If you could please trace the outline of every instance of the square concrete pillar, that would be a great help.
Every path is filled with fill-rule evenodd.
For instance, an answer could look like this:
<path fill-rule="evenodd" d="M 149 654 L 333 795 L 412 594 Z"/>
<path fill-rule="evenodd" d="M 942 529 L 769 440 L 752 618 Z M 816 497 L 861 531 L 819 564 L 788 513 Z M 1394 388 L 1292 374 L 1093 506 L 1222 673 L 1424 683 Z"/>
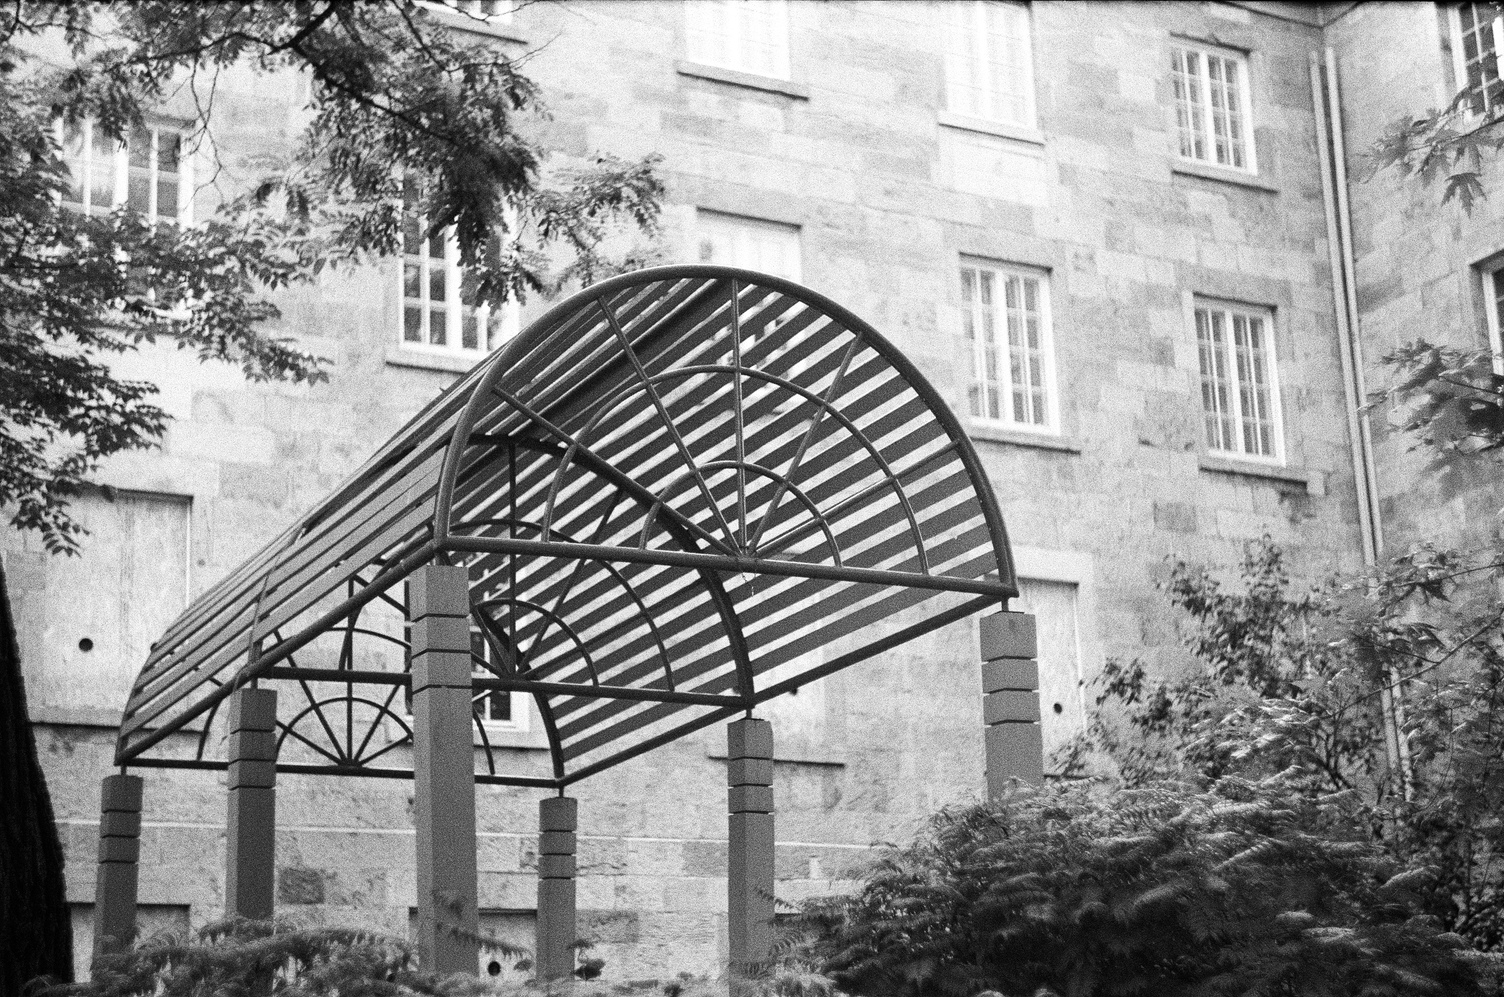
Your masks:
<path fill-rule="evenodd" d="M 575 970 L 575 943 L 578 939 L 576 923 L 576 863 L 577 799 L 566 797 L 541 799 L 539 812 L 538 887 L 535 962 L 536 976 L 539 982 L 569 979 Z"/>
<path fill-rule="evenodd" d="M 980 618 L 987 788 L 989 799 L 1001 797 L 1016 781 L 1039 786 L 1043 781 L 1043 755 L 1038 688 L 1037 644 L 1035 618 L 1027 613 L 1003 612 Z"/>
<path fill-rule="evenodd" d="M 478 965 L 477 860 L 476 817 L 472 724 L 468 573 L 463 566 L 432 566 L 419 569 L 408 582 L 408 609 L 411 620 L 412 700 L 417 858 L 418 955 L 423 970 L 444 973 L 475 973 Z"/>
<path fill-rule="evenodd" d="M 94 956 L 123 951 L 134 941 L 136 930 L 139 848 L 143 791 L 143 779 L 138 776 L 115 774 L 102 779 L 100 833 L 94 911 Z"/>
<path fill-rule="evenodd" d="M 228 805 L 226 847 L 225 916 L 261 920 L 269 919 L 273 916 L 275 867 L 276 694 L 274 690 L 241 688 L 230 696 L 228 713 L 229 739 Z"/>
<path fill-rule="evenodd" d="M 774 913 L 774 816 L 772 780 L 773 742 L 771 724 L 766 720 L 747 718 L 728 724 L 728 931 L 729 971 L 732 976 L 754 975 L 771 963 Z"/>

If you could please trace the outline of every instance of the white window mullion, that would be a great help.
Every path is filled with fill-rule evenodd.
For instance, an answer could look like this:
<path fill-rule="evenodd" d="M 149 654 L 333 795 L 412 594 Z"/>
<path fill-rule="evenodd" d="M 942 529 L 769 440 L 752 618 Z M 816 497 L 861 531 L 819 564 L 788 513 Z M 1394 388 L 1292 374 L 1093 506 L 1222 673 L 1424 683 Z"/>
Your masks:
<path fill-rule="evenodd" d="M 459 249 L 455 230 L 451 227 L 445 230 L 444 253 L 444 281 L 446 289 L 445 311 L 447 328 L 446 343 L 458 349 L 464 350 L 463 335 L 463 307 L 461 299 L 461 278 L 459 262 Z"/>
<path fill-rule="evenodd" d="M 973 91 L 972 107 L 979 116 L 989 118 L 995 114 L 994 96 L 991 92 L 989 66 L 990 53 L 987 10 L 984 2 L 973 3 L 973 24 L 971 30 L 972 45 L 970 53 L 971 60 L 970 65 L 972 71 L 968 82 Z"/>
<path fill-rule="evenodd" d="M 1198 92 L 1196 96 L 1196 104 L 1201 110 L 1202 140 L 1206 160 L 1215 163 L 1217 158 L 1216 153 L 1216 135 L 1210 73 L 1210 60 L 1203 52 L 1197 60 L 1198 74 Z"/>
<path fill-rule="evenodd" d="M 178 168 L 179 179 L 175 209 L 179 223 L 184 226 L 192 225 L 194 220 L 192 207 L 194 174 L 192 163 L 197 154 L 196 144 L 191 150 L 186 141 L 180 145 Z"/>
<path fill-rule="evenodd" d="M 128 148 L 125 140 L 116 143 L 113 157 L 114 177 L 114 191 L 112 203 L 106 209 L 111 210 L 115 207 L 126 202 L 128 196 L 129 170 Z"/>

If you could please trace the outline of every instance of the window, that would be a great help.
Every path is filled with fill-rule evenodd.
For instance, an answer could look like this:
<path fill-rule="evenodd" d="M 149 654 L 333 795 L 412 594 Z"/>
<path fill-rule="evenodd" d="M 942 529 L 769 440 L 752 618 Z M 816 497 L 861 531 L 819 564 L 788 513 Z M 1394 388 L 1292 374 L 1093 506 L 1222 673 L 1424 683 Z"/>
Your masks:
<path fill-rule="evenodd" d="M 1249 136 L 1251 115 L 1246 58 L 1231 52 L 1178 44 L 1172 48 L 1172 74 L 1178 126 L 1179 154 L 1182 158 L 1249 172 L 1256 172 L 1254 152 Z"/>
<path fill-rule="evenodd" d="M 687 55 L 690 60 L 708 65 L 786 80 L 789 76 L 787 11 L 785 0 L 686 0 L 687 30 Z"/>
<path fill-rule="evenodd" d="M 1271 338 L 1272 317 L 1267 310 L 1199 302 L 1194 310 L 1200 369 L 1200 380 L 1207 445 L 1211 451 L 1275 462 L 1282 462 L 1279 406 L 1274 353 Z"/>
<path fill-rule="evenodd" d="M 1054 377 L 1047 275 L 1034 271 L 969 263 L 961 268 L 963 330 L 972 354 L 972 382 L 969 389 L 970 416 L 978 420 L 1005 424 L 1013 428 L 1052 430 L 1055 425 Z"/>
<path fill-rule="evenodd" d="M 191 188 L 183 131 L 158 124 L 135 129 L 123 143 L 112 140 L 92 120 L 86 119 L 76 125 L 65 127 L 63 135 L 64 156 L 74 181 L 62 200 L 65 206 L 93 214 L 106 214 L 121 204 L 154 220 L 190 222 Z"/>
<path fill-rule="evenodd" d="M 1498 39 L 1504 24 L 1498 8 L 1489 3 L 1461 3 L 1452 8 L 1453 56 L 1459 88 L 1468 91 L 1467 106 L 1471 113 L 1479 115 L 1491 114 L 1504 99 L 1504 82 L 1500 78 L 1498 63 Z"/>
<path fill-rule="evenodd" d="M 440 9 L 446 9 L 463 14 L 475 19 L 496 23 L 511 22 L 514 6 L 513 0 L 419 0 L 423 5 Z"/>
<path fill-rule="evenodd" d="M 473 697 L 474 710 L 489 729 L 526 730 L 528 713 L 522 703 L 513 701 L 517 694 L 502 690 L 481 691 Z M 501 672 L 485 667 L 482 663 L 490 663 L 494 661 L 493 651 L 484 634 L 478 627 L 471 627 L 471 653 L 474 663 L 473 674 L 478 677 L 487 678 L 495 677 Z"/>
<path fill-rule="evenodd" d="M 416 201 L 416 190 L 407 186 L 403 216 L 401 280 L 402 314 L 401 343 L 406 347 L 471 355 L 477 358 L 493 350 L 516 333 L 521 313 L 514 300 L 494 311 L 487 303 L 475 300 L 476 280 L 459 265 L 459 246 L 451 227 L 429 234 L 426 217 L 410 209 Z"/>
<path fill-rule="evenodd" d="M 73 500 L 70 512 L 90 534 L 79 557 L 53 557 L 40 552 L 7 550 L 5 557 L 29 703 L 33 718 L 66 717 L 115 722 L 150 648 L 188 603 L 190 545 L 189 498 L 118 490 L 112 496 L 90 491 Z"/>
<path fill-rule="evenodd" d="M 1019 577 L 1020 596 L 1013 609 L 1036 616 L 1041 726 L 1047 772 L 1054 772 L 1059 754 L 1086 726 L 1079 627 L 1079 583 Z"/>
<path fill-rule="evenodd" d="M 136 907 L 137 937 L 144 940 L 163 935 L 170 935 L 180 939 L 188 937 L 190 929 L 190 908 L 186 905 L 140 903 Z M 72 955 L 75 978 L 78 982 L 90 981 L 94 953 L 93 949 L 94 911 L 92 903 L 69 903 L 72 931 Z"/>
<path fill-rule="evenodd" d="M 523 694 L 502 690 L 475 691 L 472 700 L 473 712 L 485 726 L 488 735 L 505 732 L 525 733 L 529 728 L 529 714 Z M 502 674 L 502 670 L 492 666 L 496 659 L 494 650 L 481 629 L 472 623 L 470 637 L 473 678 L 495 678 Z M 413 696 L 410 685 L 403 694 L 406 712 L 411 716 L 413 709 Z M 405 670 L 411 671 L 411 657 L 405 662 Z"/>
<path fill-rule="evenodd" d="M 1479 268 L 1482 281 L 1489 348 L 1493 355 L 1493 367 L 1496 374 L 1504 375 L 1504 337 L 1501 333 L 1501 314 L 1504 310 L 1504 258 Z"/>
<path fill-rule="evenodd" d="M 696 236 L 698 261 L 744 268 L 796 281 L 801 280 L 800 229 L 795 226 L 708 211 L 700 210 L 696 213 Z"/>
<path fill-rule="evenodd" d="M 1028 8 L 1020 4 L 976 0 L 966 3 L 952 3 L 945 8 L 949 19 L 946 61 L 947 107 L 951 112 L 1023 127 L 1034 127 L 1035 116 Z"/>

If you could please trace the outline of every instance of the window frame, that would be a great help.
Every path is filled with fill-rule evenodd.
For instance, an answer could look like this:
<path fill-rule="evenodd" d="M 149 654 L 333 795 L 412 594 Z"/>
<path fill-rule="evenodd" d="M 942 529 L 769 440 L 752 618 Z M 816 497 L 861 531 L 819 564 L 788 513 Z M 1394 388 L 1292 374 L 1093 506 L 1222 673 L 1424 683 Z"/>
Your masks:
<path fill-rule="evenodd" d="M 526 735 L 531 733 L 531 711 L 528 694 L 519 691 L 495 690 L 475 690 L 471 688 L 472 737 L 479 742 L 482 733 L 474 728 L 473 719 L 480 701 L 491 696 L 503 694 L 509 697 L 510 720 L 495 720 L 489 717 L 489 708 L 482 713 L 480 720 L 486 740 L 511 735 Z M 493 654 L 493 647 L 483 628 L 472 619 L 469 623 L 471 670 L 471 677 L 494 677 L 498 674 L 477 661 L 475 652 L 477 637 L 483 644 L 487 655 Z M 405 652 L 404 671 L 411 674 L 411 623 L 404 623 Z M 401 699 L 404 715 L 410 720 L 413 715 L 413 696 L 410 684 Z M 506 744 L 500 745 L 491 746 L 516 746 Z"/>
<path fill-rule="evenodd" d="M 1484 80 L 1479 91 L 1483 97 L 1484 108 L 1480 111 L 1472 107 L 1470 102 L 1464 109 L 1465 120 L 1472 122 L 1480 121 L 1492 115 L 1496 108 L 1504 111 L 1504 75 L 1499 72 L 1500 36 L 1504 29 L 1504 11 L 1499 11 L 1491 22 L 1495 63 L 1495 79 L 1500 82 L 1498 88 L 1501 92 L 1497 98 L 1490 98 L 1488 82 Z M 1466 57 L 1464 51 L 1460 3 L 1449 3 L 1446 10 L 1450 36 L 1452 65 L 1457 92 L 1471 89 L 1468 81 Z"/>
<path fill-rule="evenodd" d="M 1201 438 L 1206 454 L 1228 460 L 1274 467 L 1286 467 L 1287 460 L 1277 342 L 1277 310 L 1272 306 L 1193 294 L 1189 303 L 1190 333 L 1196 349 L 1196 381 L 1202 427 Z M 1240 401 L 1234 404 L 1231 411 L 1233 429 L 1231 434 L 1241 449 L 1233 450 L 1213 446 L 1205 422 L 1212 413 L 1207 412 L 1204 384 L 1205 374 L 1201 362 L 1201 341 L 1196 315 L 1203 310 L 1219 312 L 1224 315 L 1228 334 L 1227 368 L 1229 398 L 1240 399 L 1242 387 L 1233 335 L 1233 315 L 1261 319 L 1264 329 L 1270 421 L 1272 428 L 1273 455 L 1248 452 L 1243 449 L 1245 416 Z"/>
<path fill-rule="evenodd" d="M 967 0 L 965 4 L 953 1 L 946 9 L 948 16 L 945 28 L 945 52 L 944 63 L 945 107 L 948 113 L 1008 127 L 1032 130 L 1038 129 L 1035 63 L 1033 52 L 1033 33 L 1032 10 L 1029 4 L 1015 0 Z M 957 26 L 952 11 L 964 9 L 971 11 L 972 21 L 966 36 L 968 50 L 979 44 L 984 50 L 982 61 L 986 62 L 986 55 L 993 32 L 989 31 L 988 10 L 1008 9 L 1021 14 L 1024 20 L 1023 62 L 1025 115 L 1023 120 L 1012 120 L 995 112 L 1001 96 L 997 91 L 990 89 L 984 91 L 993 106 L 993 113 L 981 113 L 956 106 L 955 89 L 957 85 L 952 76 L 954 64 Z"/>
<path fill-rule="evenodd" d="M 529 730 L 529 713 L 526 695 L 517 691 L 503 690 L 485 690 L 478 692 L 472 691 L 472 707 L 477 704 L 494 696 L 504 695 L 508 697 L 509 719 L 503 720 L 494 719 L 489 716 L 489 705 L 481 712 L 481 722 L 488 736 L 495 734 L 526 734 Z M 488 663 L 494 649 L 486 631 L 472 621 L 470 626 L 472 665 L 472 676 L 491 677 L 497 674 L 475 661 L 475 647 L 477 636 L 482 642 Z"/>
<path fill-rule="evenodd" d="M 695 262 L 729 266 L 767 273 L 799 283 L 803 282 L 803 227 L 795 224 L 698 207 L 695 211 L 691 234 L 693 241 L 691 257 Z M 767 270 L 744 259 L 734 258 L 740 255 L 733 249 L 731 260 L 716 260 L 707 258 L 704 251 L 708 236 L 717 228 L 726 231 L 748 233 L 767 233 L 788 237 L 783 250 L 792 249 L 792 268 L 786 267 L 777 272 Z"/>
<path fill-rule="evenodd" d="M 500 324 L 493 344 L 489 332 L 492 309 L 488 301 L 467 306 L 463 300 L 464 271 L 461 265 L 457 238 L 453 226 L 446 226 L 437 233 L 443 240 L 443 276 L 445 292 L 446 341 L 441 344 L 431 342 L 432 306 L 430 276 L 435 258 L 427 253 L 430 236 L 426 215 L 419 213 L 416 218 L 423 252 L 414 254 L 407 251 L 404 231 L 399 231 L 399 243 L 395 271 L 397 298 L 396 336 L 399 349 L 424 355 L 481 359 L 493 353 L 520 332 L 520 304 L 511 298 L 501 306 Z M 418 301 L 422 316 L 419 340 L 408 340 L 406 318 L 410 301 Z M 464 347 L 463 325 L 466 307 L 475 308 L 478 346 Z M 420 297 L 414 299 L 407 296 L 406 277 L 408 264 L 414 259 L 418 260 Z M 410 214 L 403 206 L 398 225 L 405 227 Z"/>
<path fill-rule="evenodd" d="M 153 223 L 168 221 L 185 227 L 193 224 L 193 152 L 189 140 L 192 133 L 191 123 L 167 119 L 149 118 L 142 125 L 151 142 L 147 170 L 148 208 L 138 213 Z M 75 164 L 83 170 L 79 201 L 72 201 L 64 194 L 60 202 L 65 208 L 89 215 L 105 215 L 128 203 L 132 172 L 143 168 L 130 164 L 131 134 L 117 141 L 111 153 L 109 169 L 113 183 L 110 205 L 102 208 L 92 203 L 91 174 L 94 168 L 94 130 L 97 124 L 91 116 L 78 121 L 81 156 L 76 159 L 72 156 L 66 123 L 58 121 L 56 135 L 64 164 L 72 175 Z M 159 167 L 160 135 L 163 131 L 174 133 L 179 137 L 177 180 L 177 204 L 171 215 L 163 215 L 154 203 L 158 198 L 161 175 Z"/>
<path fill-rule="evenodd" d="M 1175 145 L 1177 160 L 1204 167 L 1257 176 L 1259 172 L 1252 99 L 1252 59 L 1249 51 L 1209 44 L 1177 35 L 1170 41 L 1171 98 L 1175 115 Z M 1231 61 L 1239 67 L 1242 79 L 1239 91 L 1238 109 L 1241 117 L 1241 139 L 1245 154 L 1245 166 L 1218 162 L 1216 158 L 1216 139 L 1207 56 Z M 1198 92 L 1206 98 L 1200 106 L 1203 122 L 1200 138 L 1208 152 L 1206 159 L 1187 154 L 1182 151 L 1178 98 L 1174 92 L 1176 51 L 1199 54 Z"/>
<path fill-rule="evenodd" d="M 1504 324 L 1501 320 L 1501 309 L 1500 292 L 1504 292 L 1504 255 L 1497 255 L 1487 261 L 1475 265 L 1475 269 L 1480 276 L 1488 347 L 1492 355 L 1492 368 L 1495 374 L 1504 376 Z"/>
<path fill-rule="evenodd" d="M 786 81 L 791 81 L 791 54 L 789 9 L 787 0 L 684 0 L 685 56 L 690 62 L 757 77 Z M 697 25 L 697 13 L 715 9 L 729 10 L 742 3 L 756 3 L 773 12 L 773 71 L 765 71 L 735 59 L 720 59 L 707 56 L 711 53 L 696 49 L 696 40 L 708 30 Z M 728 35 L 740 44 L 748 42 L 745 34 Z"/>
<path fill-rule="evenodd" d="M 1049 436 L 1060 436 L 1059 390 L 1053 324 L 1053 306 L 1050 286 L 1051 270 L 1042 267 L 963 256 L 957 268 L 960 332 L 962 338 L 969 341 L 970 361 L 967 369 L 966 392 L 967 398 L 966 411 L 969 422 L 974 425 L 1012 432 Z M 972 413 L 970 402 L 972 389 L 985 387 L 985 344 L 981 336 L 967 336 L 965 329 L 967 313 L 981 307 L 981 302 L 967 301 L 963 272 L 968 269 L 990 273 L 994 278 L 1032 280 L 1038 283 L 1041 364 L 1044 396 L 1044 422 L 1019 422 L 1013 417 L 1012 395 L 1014 390 L 1011 361 L 1011 344 L 1006 346 L 1002 364 L 1008 371 L 1007 381 L 998 380 L 999 387 L 1005 392 L 1008 402 L 998 406 L 1003 418 Z M 994 310 L 994 329 L 1001 316 L 1004 336 L 1008 333 L 1006 314 L 1000 315 Z M 1001 302 L 994 300 L 993 308 L 1007 308 L 1005 299 Z"/>
<path fill-rule="evenodd" d="M 447 14 L 461 16 L 476 21 L 488 24 L 511 24 L 516 6 L 515 0 L 417 0 L 418 5 Z M 495 4 L 498 8 L 488 13 L 483 9 L 486 3 Z"/>

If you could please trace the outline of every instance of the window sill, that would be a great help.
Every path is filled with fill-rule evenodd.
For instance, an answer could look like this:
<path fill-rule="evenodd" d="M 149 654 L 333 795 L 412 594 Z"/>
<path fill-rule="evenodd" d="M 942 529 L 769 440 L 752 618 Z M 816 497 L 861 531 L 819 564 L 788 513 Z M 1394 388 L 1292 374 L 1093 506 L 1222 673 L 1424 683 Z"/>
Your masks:
<path fill-rule="evenodd" d="M 492 748 L 549 751 L 546 733 L 541 730 L 488 730 L 486 732 L 486 743 Z M 474 732 L 474 746 L 479 748 L 484 746 L 479 732 Z"/>
<path fill-rule="evenodd" d="M 31 706 L 28 711 L 31 721 L 35 724 L 96 728 L 118 730 L 122 722 L 123 714 L 121 710 L 98 707 L 75 707 Z"/>
<path fill-rule="evenodd" d="M 492 22 L 470 16 L 459 11 L 447 10 L 443 6 L 435 4 L 422 7 L 434 21 L 447 29 L 481 35 L 519 44 L 526 44 L 527 40 L 518 33 L 512 24 L 503 22 Z"/>
<path fill-rule="evenodd" d="M 829 758 L 805 758 L 775 757 L 773 760 L 775 765 L 809 766 L 813 767 L 843 769 L 847 767 L 846 761 Z M 728 755 L 723 752 L 711 752 L 706 755 L 710 760 L 724 762 L 728 761 Z"/>
<path fill-rule="evenodd" d="M 1055 434 L 1039 433 L 1005 428 L 972 421 L 966 425 L 968 435 L 975 441 L 983 441 L 1078 454 L 1083 451 L 1080 442 Z"/>
<path fill-rule="evenodd" d="M 1298 486 L 1313 496 L 1325 495 L 1324 478 L 1319 472 L 1313 472 L 1300 468 L 1273 465 L 1210 454 L 1201 454 L 1198 459 L 1199 469 L 1207 472 L 1262 479 L 1275 484 L 1286 484 Z"/>
<path fill-rule="evenodd" d="M 1280 193 L 1277 186 L 1255 174 L 1228 168 L 1215 166 L 1189 160 L 1180 159 L 1173 162 L 1171 168 L 1173 174 L 1188 176 L 1241 186 L 1270 193 Z"/>
<path fill-rule="evenodd" d="M 781 94 L 795 99 L 808 100 L 810 95 L 808 87 L 787 80 L 694 62 L 680 60 L 675 63 L 676 71 L 681 75 L 710 80 L 750 89 Z"/>
<path fill-rule="evenodd" d="M 401 347 L 388 347 L 384 358 L 386 363 L 390 365 L 456 373 L 462 374 L 467 373 L 491 354 L 476 353 L 471 355 L 451 354 Z"/>
<path fill-rule="evenodd" d="M 1046 145 L 1044 133 L 1038 129 L 983 119 L 942 110 L 937 113 L 937 121 L 941 126 L 994 136 L 1019 142 L 1042 146 Z"/>

